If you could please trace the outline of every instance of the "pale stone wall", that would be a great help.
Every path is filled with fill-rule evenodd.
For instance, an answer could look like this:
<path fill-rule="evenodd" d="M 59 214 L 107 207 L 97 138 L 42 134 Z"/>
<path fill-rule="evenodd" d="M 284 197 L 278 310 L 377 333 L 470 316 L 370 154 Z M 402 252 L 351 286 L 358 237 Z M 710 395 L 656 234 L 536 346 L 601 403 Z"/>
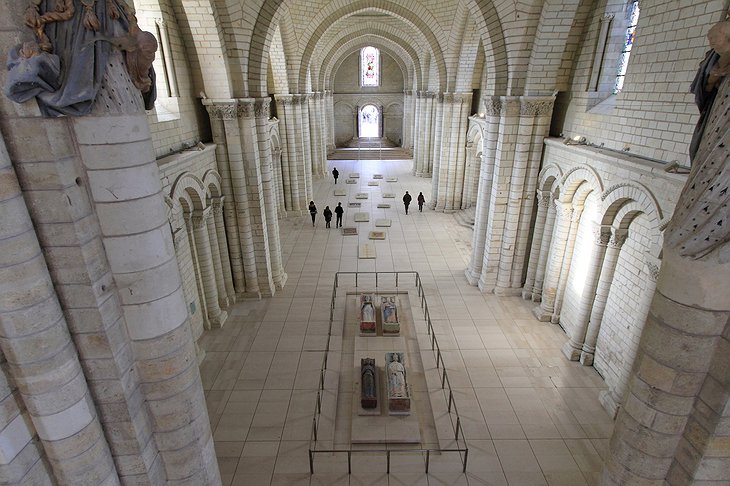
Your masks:
<path fill-rule="evenodd" d="M 382 111 L 383 135 L 394 143 L 402 142 L 403 114 L 403 94 L 371 94 L 367 95 L 347 94 L 339 94 L 335 93 L 333 97 L 334 101 L 335 144 L 340 145 L 357 136 L 359 108 L 368 104 L 372 104 Z"/>

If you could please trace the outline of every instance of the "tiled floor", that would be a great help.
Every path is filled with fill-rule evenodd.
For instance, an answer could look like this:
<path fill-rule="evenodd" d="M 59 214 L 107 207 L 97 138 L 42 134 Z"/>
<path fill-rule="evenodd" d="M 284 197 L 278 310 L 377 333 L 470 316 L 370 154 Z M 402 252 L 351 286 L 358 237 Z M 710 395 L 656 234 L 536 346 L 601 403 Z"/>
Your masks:
<path fill-rule="evenodd" d="M 458 225 L 453 216 L 425 209 L 421 214 L 414 203 L 406 216 L 400 199 L 407 189 L 415 199 L 420 190 L 430 200 L 430 180 L 410 176 L 411 161 L 330 161 L 341 173 L 360 172 L 358 185 L 333 184 L 331 177 L 315 181 L 315 198 L 320 214 L 314 229 L 308 214 L 281 220 L 282 249 L 289 282 L 273 299 L 235 304 L 223 329 L 206 332 L 200 343 L 207 353 L 201 371 L 224 485 L 433 485 L 596 485 L 613 423 L 596 399 L 604 384 L 594 370 L 566 360 L 558 350 L 566 338 L 558 326 L 536 321 L 530 314 L 531 304 L 520 299 L 490 296 L 467 284 L 464 274 L 471 246 L 471 230 Z M 459 460 L 452 456 L 433 457 L 429 475 L 424 474 L 423 461 L 412 457 L 393 458 L 390 475 L 385 474 L 384 462 L 375 456 L 353 460 L 353 475 L 348 475 L 344 457 L 317 459 L 315 476 L 309 474 L 308 447 L 319 372 L 328 332 L 330 301 L 335 271 L 419 271 L 424 285 L 433 322 L 461 414 L 469 449 L 468 473 L 461 474 Z M 345 226 L 358 225 L 360 235 L 343 237 L 337 228 L 326 229 L 321 214 L 326 204 L 333 210 L 339 199 L 345 208 Z M 358 191 L 371 193 L 358 211 L 370 212 L 370 223 L 353 223 L 354 210 L 346 207 Z M 393 220 L 385 241 L 369 241 L 366 236 L 380 217 Z M 357 259 L 358 243 L 374 243 L 377 259 Z M 380 187 L 366 185 L 375 172 L 399 179 L 394 183 L 382 182 Z M 383 192 L 397 193 L 390 209 L 377 209 Z M 347 190 L 348 198 L 334 198 L 334 188 Z"/>

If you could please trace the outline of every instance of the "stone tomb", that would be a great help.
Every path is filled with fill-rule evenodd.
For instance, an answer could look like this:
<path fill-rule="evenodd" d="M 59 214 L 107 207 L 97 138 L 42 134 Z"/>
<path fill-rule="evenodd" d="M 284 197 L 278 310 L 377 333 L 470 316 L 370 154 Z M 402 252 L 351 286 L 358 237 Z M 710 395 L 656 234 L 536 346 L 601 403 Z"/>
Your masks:
<path fill-rule="evenodd" d="M 360 336 L 377 336 L 377 323 L 375 306 L 376 302 L 372 294 L 362 294 L 360 298 L 360 309 L 359 322 Z"/>
<path fill-rule="evenodd" d="M 354 179 L 359 178 L 360 176 L 360 174 L 358 173 L 350 173 L 348 177 Z"/>
<path fill-rule="evenodd" d="M 383 193 L 382 196 L 384 198 L 395 198 L 395 194 L 393 193 Z"/>
<path fill-rule="evenodd" d="M 386 209 L 391 208 L 391 205 L 386 203 L 379 203 L 378 205 L 377 203 L 377 208 Z"/>
<path fill-rule="evenodd" d="M 373 179 L 383 179 L 383 175 L 381 174 L 374 174 L 373 177 Z"/>
<path fill-rule="evenodd" d="M 348 202 L 348 207 L 353 208 L 359 208 L 361 207 L 361 203 L 359 202 Z"/>
<path fill-rule="evenodd" d="M 349 178 L 345 180 L 346 184 L 356 184 L 357 182 L 357 180 L 355 179 L 349 179 Z"/>
<path fill-rule="evenodd" d="M 337 189 L 335 190 L 334 191 L 334 196 L 346 196 L 347 194 L 345 190 Z"/>
<path fill-rule="evenodd" d="M 358 231 L 357 227 L 342 227 L 342 235 L 345 236 L 356 236 L 358 235 Z"/>
<path fill-rule="evenodd" d="M 368 181 L 368 186 L 379 186 L 379 182 L 377 181 Z"/>
<path fill-rule="evenodd" d="M 383 336 L 398 336 L 400 333 L 400 326 L 398 312 L 398 306 L 395 295 L 380 295 L 380 311 L 382 332 Z"/>
<path fill-rule="evenodd" d="M 357 327 L 361 294 L 348 294 L 348 301 L 343 338 L 343 366 L 352 366 L 352 398 L 339 403 L 337 413 L 351 414 L 350 443 L 355 444 L 419 444 L 423 446 L 438 444 L 438 439 L 434 436 L 435 426 L 416 337 L 409 311 L 399 317 L 405 325 L 402 336 L 383 336 L 378 325 L 378 336 L 360 336 Z M 363 408 L 363 390 L 364 380 L 371 377 L 363 375 L 363 359 L 372 359 L 376 370 L 377 404 L 374 408 Z M 396 385 L 390 393 L 393 404 L 389 404 L 388 368 L 388 355 L 396 355 L 402 368 L 394 364 L 391 370 Z M 396 300 L 406 308 L 409 304 L 407 294 L 390 293 L 387 297 L 396 296 Z M 375 294 L 374 301 L 378 303 L 384 295 Z M 347 343 L 354 348 L 351 355 Z M 366 401 L 366 405 L 371 405 L 372 401 Z M 414 400 L 420 400 L 418 407 Z"/>
<path fill-rule="evenodd" d="M 374 245 L 368 243 L 364 243 L 359 245 L 358 250 L 358 259 L 376 259 L 376 253 Z"/>
<path fill-rule="evenodd" d="M 378 227 L 390 227 L 392 223 L 392 219 L 377 219 L 375 222 L 375 226 Z"/>
<path fill-rule="evenodd" d="M 355 196 L 356 199 L 368 199 L 369 197 L 368 193 L 357 193 Z"/>
<path fill-rule="evenodd" d="M 367 212 L 356 212 L 354 215 L 354 221 L 357 222 L 368 222 L 369 220 L 369 213 Z"/>
<path fill-rule="evenodd" d="M 386 235 L 385 231 L 370 231 L 369 234 L 369 239 L 372 240 L 385 240 L 386 236 Z"/>
<path fill-rule="evenodd" d="M 385 386 L 387 390 L 388 410 L 390 415 L 409 415 L 411 407 L 410 394 L 408 388 L 406 362 L 404 352 L 389 352 L 385 354 L 385 367 L 384 372 L 386 376 L 386 381 Z"/>
<path fill-rule="evenodd" d="M 386 179 L 386 182 L 393 183 L 398 182 L 398 178 L 396 177 L 390 177 Z"/>

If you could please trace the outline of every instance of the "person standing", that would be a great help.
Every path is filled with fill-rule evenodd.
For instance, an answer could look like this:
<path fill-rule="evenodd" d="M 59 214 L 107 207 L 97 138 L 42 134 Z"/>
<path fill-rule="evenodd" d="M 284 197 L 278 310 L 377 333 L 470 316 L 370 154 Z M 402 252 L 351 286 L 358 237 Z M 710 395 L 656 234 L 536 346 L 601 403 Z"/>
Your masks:
<path fill-rule="evenodd" d="M 424 203 L 425 203 L 425 198 L 422 192 L 419 192 L 417 199 L 419 210 L 419 212 L 422 212 L 422 208 Z"/>
<path fill-rule="evenodd" d="M 333 167 L 332 176 L 333 174 L 335 184 L 337 184 L 337 180 L 339 175 L 338 169 L 337 171 L 336 166 L 334 169 Z"/>
<path fill-rule="evenodd" d="M 326 224 L 326 228 L 331 228 L 330 224 L 332 216 L 332 212 L 329 207 L 330 206 L 326 206 L 325 210 L 323 211 L 323 215 L 325 219 Z"/>
<path fill-rule="evenodd" d="M 336 227 L 342 227 L 342 218 L 344 211 L 344 210 L 341 205 L 342 204 L 338 202 L 338 204 L 334 211 L 336 215 Z"/>
<path fill-rule="evenodd" d="M 308 208 L 311 216 L 312 221 L 312 225 L 314 228 L 315 224 L 315 220 L 317 212 L 317 210 L 316 206 L 313 201 L 310 201 L 309 206 Z"/>
<path fill-rule="evenodd" d="M 412 199 L 411 195 L 406 191 L 404 196 L 403 197 L 403 201 L 406 215 L 408 214 L 408 210 L 410 203 Z"/>

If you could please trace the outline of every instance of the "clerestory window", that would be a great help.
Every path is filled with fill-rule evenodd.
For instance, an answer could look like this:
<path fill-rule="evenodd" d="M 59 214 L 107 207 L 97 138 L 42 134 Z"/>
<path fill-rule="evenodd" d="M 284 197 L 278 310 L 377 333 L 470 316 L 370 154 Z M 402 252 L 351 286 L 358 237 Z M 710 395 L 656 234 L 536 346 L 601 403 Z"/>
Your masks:
<path fill-rule="evenodd" d="M 369 46 L 361 49 L 361 87 L 378 87 L 380 83 L 380 68 L 379 49 Z"/>
<path fill-rule="evenodd" d="M 640 12 L 639 4 L 639 0 L 630 0 L 627 6 L 627 20 L 628 24 L 623 41 L 623 48 L 618 61 L 618 69 L 616 78 L 613 89 L 613 94 L 618 94 L 623 88 L 625 76 L 627 71 L 630 55 L 635 39 L 638 20 Z"/>

